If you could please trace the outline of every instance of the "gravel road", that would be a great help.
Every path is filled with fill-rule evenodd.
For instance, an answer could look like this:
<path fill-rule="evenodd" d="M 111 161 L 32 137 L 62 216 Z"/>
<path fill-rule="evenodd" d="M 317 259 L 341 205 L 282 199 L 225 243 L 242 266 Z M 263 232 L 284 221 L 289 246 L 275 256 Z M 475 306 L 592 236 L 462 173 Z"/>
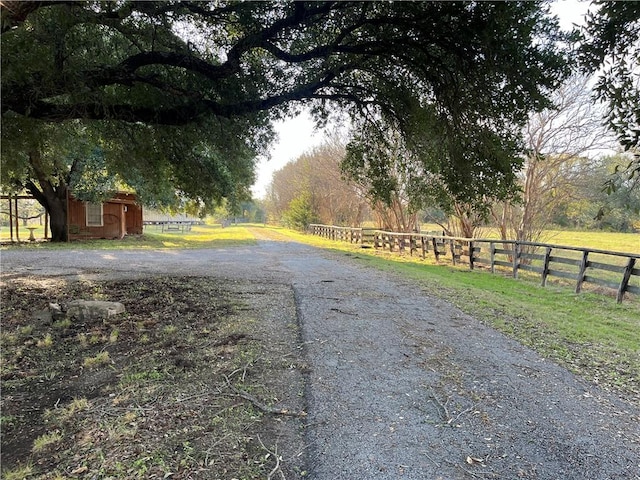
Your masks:
<path fill-rule="evenodd" d="M 260 241 L 257 246 L 209 250 L 143 251 L 59 251 L 9 250 L 1 253 L 2 278 L 8 279 L 19 274 L 105 279 L 161 274 L 202 275 L 286 283 L 293 287 L 305 357 L 310 367 L 306 385 L 307 417 L 305 421 L 308 479 L 463 479 L 474 478 L 595 479 L 640 479 L 640 409 L 586 382 L 444 302 L 425 295 L 420 288 L 400 278 L 368 268 L 366 262 L 349 255 L 332 254 L 296 243 Z"/>

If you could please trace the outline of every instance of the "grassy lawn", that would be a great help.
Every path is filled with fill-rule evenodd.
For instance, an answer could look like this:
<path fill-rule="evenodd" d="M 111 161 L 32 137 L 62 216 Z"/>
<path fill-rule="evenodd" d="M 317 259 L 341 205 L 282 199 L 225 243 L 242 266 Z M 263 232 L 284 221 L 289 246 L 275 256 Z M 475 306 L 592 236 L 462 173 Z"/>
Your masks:
<path fill-rule="evenodd" d="M 640 233 L 600 232 L 563 231 L 555 230 L 550 230 L 545 233 L 542 241 L 546 243 L 551 243 L 572 246 L 624 252 L 635 253 L 640 253 Z"/>
<path fill-rule="evenodd" d="M 435 264 L 432 256 L 424 260 L 419 257 L 365 249 L 358 246 L 329 240 L 283 229 L 275 230 L 261 231 L 275 239 L 287 238 L 327 249 L 379 269 L 397 274 L 413 282 L 427 293 L 451 302 L 470 315 L 531 347 L 544 356 L 560 363 L 589 381 L 599 384 L 607 389 L 617 391 L 636 404 L 640 404 L 640 298 L 628 298 L 620 305 L 616 304 L 614 295 L 599 293 L 574 294 L 572 288 L 559 284 L 541 287 L 538 280 L 523 278 L 516 280 L 508 276 L 481 271 Z"/>
<path fill-rule="evenodd" d="M 128 236 L 121 240 L 77 240 L 67 243 L 52 243 L 46 242 L 24 243 L 17 245 L 5 245 L 1 248 L 28 248 L 51 249 L 64 249 L 68 248 L 81 249 L 152 249 L 175 248 L 218 248 L 239 245 L 255 244 L 255 238 L 244 226 L 232 226 L 223 228 L 219 225 L 194 225 L 190 231 L 183 231 L 162 232 L 159 226 L 145 226 L 143 235 L 137 236 Z M 0 238 L 3 242 L 9 240 L 7 229 L 3 228 Z M 44 233 L 36 230 L 34 234 L 39 239 Z M 27 235 L 21 234 L 21 239 L 25 240 L 28 236 L 28 230 Z"/>
<path fill-rule="evenodd" d="M 243 226 L 231 226 L 223 228 L 219 225 L 194 225 L 190 232 L 161 232 L 159 228 L 154 226 L 146 226 L 143 237 L 143 243 L 148 242 L 156 246 L 151 248 L 210 248 L 223 247 L 242 244 L 242 245 L 255 244 L 256 242 L 255 237 Z"/>
<path fill-rule="evenodd" d="M 538 242 L 567 246 L 579 247 L 615 251 L 619 252 L 640 253 L 640 233 L 628 233 L 597 231 L 557 230 L 546 230 Z M 492 228 L 481 228 L 476 238 L 496 239 L 500 237 L 497 230 Z M 441 232 L 442 228 L 436 224 L 427 223 L 421 226 L 421 231 L 425 233 Z"/>

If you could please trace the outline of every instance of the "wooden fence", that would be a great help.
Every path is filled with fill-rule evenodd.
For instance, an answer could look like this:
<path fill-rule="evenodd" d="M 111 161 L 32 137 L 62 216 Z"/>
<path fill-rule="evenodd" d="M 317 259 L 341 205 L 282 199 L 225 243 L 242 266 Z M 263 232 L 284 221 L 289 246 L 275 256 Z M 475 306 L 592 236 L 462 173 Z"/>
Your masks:
<path fill-rule="evenodd" d="M 424 258 L 429 254 L 433 255 L 436 261 L 447 261 L 454 265 L 466 265 L 473 270 L 477 264 L 484 266 L 495 273 L 497 267 L 507 268 L 515 279 L 520 271 L 530 271 L 540 275 L 541 284 L 545 286 L 549 277 L 557 277 L 572 280 L 575 284 L 576 293 L 581 292 L 585 283 L 590 283 L 615 290 L 617 302 L 621 303 L 626 293 L 640 294 L 640 287 L 634 284 L 637 279 L 640 284 L 640 254 L 636 254 L 551 244 L 493 239 L 474 239 L 417 233 L 400 233 L 369 229 L 329 226 L 313 224 L 309 226 L 310 233 L 334 240 L 346 241 L 393 252 L 407 252 L 412 256 L 415 252 Z"/>

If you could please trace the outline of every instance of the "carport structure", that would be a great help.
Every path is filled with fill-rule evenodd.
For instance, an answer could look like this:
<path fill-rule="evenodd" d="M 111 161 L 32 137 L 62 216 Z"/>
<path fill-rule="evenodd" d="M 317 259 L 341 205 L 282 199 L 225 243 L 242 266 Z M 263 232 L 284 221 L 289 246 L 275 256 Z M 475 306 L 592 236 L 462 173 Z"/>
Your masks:
<path fill-rule="evenodd" d="M 35 200 L 35 197 L 28 195 L 1 195 L 0 200 L 7 200 L 9 205 L 9 223 L 10 239 L 11 243 L 20 242 L 19 213 L 19 200 Z M 48 214 L 45 210 L 44 233 L 44 240 L 48 239 L 49 234 L 48 227 L 49 223 Z M 35 237 L 33 235 L 33 230 L 29 227 L 24 227 L 30 230 L 29 240 L 35 241 Z M 15 241 L 14 238 L 14 231 L 15 233 Z"/>

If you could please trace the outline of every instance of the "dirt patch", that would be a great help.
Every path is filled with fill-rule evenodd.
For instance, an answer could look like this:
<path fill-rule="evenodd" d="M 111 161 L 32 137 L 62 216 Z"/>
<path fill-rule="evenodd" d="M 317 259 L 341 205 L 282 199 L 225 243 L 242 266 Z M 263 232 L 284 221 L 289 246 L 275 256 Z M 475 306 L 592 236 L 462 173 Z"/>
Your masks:
<path fill-rule="evenodd" d="M 84 478 L 262 478 L 281 473 L 292 476 L 303 473 L 304 446 L 299 433 L 304 411 L 304 364 L 300 354 L 293 294 L 288 286 L 271 283 L 196 277 L 160 277 L 102 282 L 70 282 L 53 278 L 28 277 L 5 284 L 2 295 L 2 477 L 29 478 L 79 477 Z M 53 301 L 63 305 L 73 299 L 120 301 L 125 305 L 127 313 L 104 320 L 64 320 L 53 322 L 33 315 Z"/>

